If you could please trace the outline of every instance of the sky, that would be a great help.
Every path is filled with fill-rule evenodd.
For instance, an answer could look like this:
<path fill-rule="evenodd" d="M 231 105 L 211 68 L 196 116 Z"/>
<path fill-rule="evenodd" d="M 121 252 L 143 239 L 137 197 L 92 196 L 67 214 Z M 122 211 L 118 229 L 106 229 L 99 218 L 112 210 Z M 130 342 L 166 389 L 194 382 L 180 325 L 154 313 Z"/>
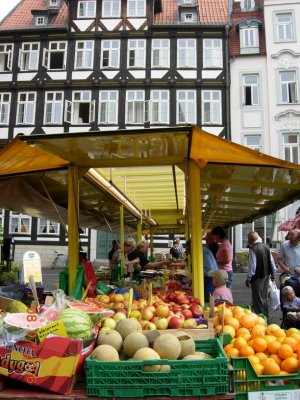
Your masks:
<path fill-rule="evenodd" d="M 1 0 L 0 13 L 0 20 L 2 20 L 11 10 L 15 5 L 19 3 L 20 0 Z"/>

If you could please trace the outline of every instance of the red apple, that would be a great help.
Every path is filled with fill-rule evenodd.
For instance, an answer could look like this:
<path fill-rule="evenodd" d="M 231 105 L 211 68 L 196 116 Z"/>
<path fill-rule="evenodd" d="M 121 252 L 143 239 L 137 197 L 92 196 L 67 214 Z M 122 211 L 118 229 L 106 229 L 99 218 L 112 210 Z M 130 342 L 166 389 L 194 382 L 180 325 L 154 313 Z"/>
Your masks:
<path fill-rule="evenodd" d="M 202 315 L 202 310 L 201 312 L 199 308 L 194 308 L 192 309 L 191 309 L 193 316 L 193 318 L 200 318 Z"/>
<path fill-rule="evenodd" d="M 168 294 L 168 300 L 170 301 L 174 301 L 176 297 L 176 294 L 173 292 L 172 292 Z"/>
<path fill-rule="evenodd" d="M 174 329 L 178 329 L 182 328 L 184 320 L 182 318 L 178 318 L 180 317 L 174 315 L 174 316 L 170 318 L 168 325 L 169 328 Z"/>
<path fill-rule="evenodd" d="M 160 318 L 158 316 L 154 315 L 150 322 L 155 323 L 156 323 L 156 321 Z"/>
<path fill-rule="evenodd" d="M 182 314 L 186 320 L 187 319 L 193 318 L 193 314 L 191 310 L 187 309 L 183 309 L 185 310 L 182 310 Z"/>
<path fill-rule="evenodd" d="M 181 307 L 181 309 L 190 309 L 190 304 L 182 304 Z"/>

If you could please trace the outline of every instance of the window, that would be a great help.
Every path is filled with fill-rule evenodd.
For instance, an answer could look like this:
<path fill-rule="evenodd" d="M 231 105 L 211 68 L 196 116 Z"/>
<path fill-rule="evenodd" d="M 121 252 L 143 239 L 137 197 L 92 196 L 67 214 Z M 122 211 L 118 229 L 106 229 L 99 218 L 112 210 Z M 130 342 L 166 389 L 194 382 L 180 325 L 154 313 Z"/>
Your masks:
<path fill-rule="evenodd" d="M 10 107 L 11 98 L 11 94 L 9 93 L 0 93 L 0 125 L 8 125 L 9 121 Z"/>
<path fill-rule="evenodd" d="M 25 71 L 36 70 L 38 69 L 39 53 L 39 43 L 23 43 L 19 53 L 19 65 L 18 65 L 21 71 Z"/>
<path fill-rule="evenodd" d="M 44 16 L 38 16 L 35 21 L 37 26 L 45 26 L 47 23 L 47 18 Z"/>
<path fill-rule="evenodd" d="M 192 90 L 179 90 L 181 91 L 177 91 L 177 111 L 176 115 L 177 123 L 196 123 L 196 91 Z"/>
<path fill-rule="evenodd" d="M 179 39 L 177 42 L 177 67 L 180 68 L 195 68 L 196 66 L 196 40 L 194 39 Z"/>
<path fill-rule="evenodd" d="M 103 0 L 102 5 L 102 17 L 105 18 L 120 17 L 120 11 L 121 1 L 119 0 Z"/>
<path fill-rule="evenodd" d="M 9 228 L 10 234 L 16 234 L 14 233 L 23 234 L 21 233 L 30 234 L 31 232 L 31 217 L 26 215 L 20 214 L 14 212 L 10 212 L 10 226 Z"/>
<path fill-rule="evenodd" d="M 261 135 L 245 135 L 244 138 L 245 146 L 253 150 L 254 150 L 261 152 L 262 151 L 261 146 Z"/>
<path fill-rule="evenodd" d="M 152 67 L 159 68 L 169 68 L 170 66 L 170 43 L 169 39 L 153 39 L 152 42 Z"/>
<path fill-rule="evenodd" d="M 0 207 L 0 240 L 3 233 L 3 232 L 2 228 L 4 227 L 4 209 L 1 209 Z"/>
<path fill-rule="evenodd" d="M 209 90 L 205 90 L 203 91 L 202 92 L 202 123 L 205 124 L 221 124 L 222 120 L 221 111 L 221 91 L 214 90 L 210 91 Z"/>
<path fill-rule="evenodd" d="M 67 42 L 50 42 L 49 45 L 49 51 L 48 49 L 44 49 L 43 58 L 43 66 L 48 69 L 51 70 L 59 70 L 66 69 L 67 44 Z"/>
<path fill-rule="evenodd" d="M 76 43 L 75 56 L 75 69 L 92 69 L 93 65 L 94 41 L 77 41 Z"/>
<path fill-rule="evenodd" d="M 128 67 L 131 68 L 144 68 L 145 66 L 145 53 L 146 41 L 142 39 L 140 40 L 128 40 Z"/>
<path fill-rule="evenodd" d="M 127 3 L 127 17 L 145 17 L 146 15 L 146 0 L 128 0 Z"/>
<path fill-rule="evenodd" d="M 254 0 L 241 0 L 241 10 L 244 11 L 249 11 L 254 10 L 254 5 L 255 7 Z"/>
<path fill-rule="evenodd" d="M 297 89 L 296 72 L 294 71 L 281 71 L 279 72 L 280 96 L 280 103 L 296 103 L 298 100 Z"/>
<path fill-rule="evenodd" d="M 222 40 L 220 39 L 204 39 L 203 42 L 203 67 L 206 68 L 221 68 L 223 67 L 222 46 Z"/>
<path fill-rule="evenodd" d="M 286 12 L 288 13 L 277 13 L 276 16 L 276 39 L 279 41 L 289 41 L 294 40 L 294 27 L 293 16 L 291 12 Z"/>
<path fill-rule="evenodd" d="M 193 22 L 193 14 L 191 13 L 184 13 L 183 20 L 183 21 L 188 23 L 189 22 Z"/>
<path fill-rule="evenodd" d="M 81 18 L 94 18 L 96 15 L 96 1 L 79 1 L 78 4 L 78 17 Z"/>
<path fill-rule="evenodd" d="M 120 56 L 120 40 L 103 40 L 101 43 L 101 68 L 119 68 Z"/>
<path fill-rule="evenodd" d="M 118 120 L 118 91 L 100 91 L 99 96 L 99 123 L 107 124 L 111 123 L 112 124 L 117 124 Z"/>
<path fill-rule="evenodd" d="M 284 159 L 289 162 L 298 163 L 299 163 L 299 133 L 285 133 L 287 134 L 283 134 L 283 145 Z"/>
<path fill-rule="evenodd" d="M 144 91 L 140 90 L 138 91 L 127 91 L 126 96 L 126 123 L 137 124 L 143 123 L 144 121 Z"/>
<path fill-rule="evenodd" d="M 63 104 L 63 92 L 46 92 L 45 96 L 44 123 L 47 124 L 61 124 L 62 122 Z"/>
<path fill-rule="evenodd" d="M 258 26 L 254 26 L 250 27 L 246 27 L 240 28 L 240 50 L 241 54 L 245 54 L 258 53 L 259 51 L 259 43 Z"/>
<path fill-rule="evenodd" d="M 258 75 L 254 74 L 248 74 L 242 76 L 242 98 L 243 106 L 255 106 L 259 105 L 259 101 L 258 80 Z"/>
<path fill-rule="evenodd" d="M 72 102 L 66 99 L 65 110 L 65 121 L 71 124 L 79 125 L 82 124 L 88 124 L 95 121 L 95 101 L 91 101 L 91 91 L 73 91 L 73 98 Z"/>
<path fill-rule="evenodd" d="M 152 123 L 161 123 L 168 124 L 169 122 L 169 91 L 163 90 L 165 91 L 157 90 L 152 90 L 150 94 L 150 103 L 149 105 L 150 107 L 148 111 L 149 113 L 149 117 L 145 119 L 150 121 Z"/>
<path fill-rule="evenodd" d="M 49 0 L 49 7 L 59 7 L 60 4 L 60 0 Z"/>
<path fill-rule="evenodd" d="M 40 219 L 38 221 L 38 232 L 39 234 L 58 235 L 59 233 L 59 225 L 57 222 L 53 222 Z"/>
<path fill-rule="evenodd" d="M 36 92 L 21 92 L 18 96 L 17 118 L 17 124 L 29 124 L 33 125 L 35 121 L 36 96 Z"/>
<path fill-rule="evenodd" d="M 0 72 L 12 71 L 12 63 L 13 49 L 13 45 L 11 44 L 1 44 L 0 47 Z"/>

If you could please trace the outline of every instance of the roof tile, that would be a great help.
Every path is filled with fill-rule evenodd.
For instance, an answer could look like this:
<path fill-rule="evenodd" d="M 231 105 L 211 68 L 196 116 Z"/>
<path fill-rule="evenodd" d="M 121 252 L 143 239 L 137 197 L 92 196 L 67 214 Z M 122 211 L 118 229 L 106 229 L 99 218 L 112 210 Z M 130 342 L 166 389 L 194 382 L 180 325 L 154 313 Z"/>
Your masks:
<path fill-rule="evenodd" d="M 37 28 L 33 24 L 33 17 L 30 10 L 47 10 L 47 0 L 21 0 L 17 5 L 2 21 L 0 25 L 0 31 L 7 30 L 30 29 Z M 50 25 L 47 26 L 47 28 L 56 28 L 67 27 L 68 8 L 65 2 L 62 2 L 59 13 L 56 15 L 54 15 Z M 41 27 L 41 29 L 45 29 L 45 27 Z"/>

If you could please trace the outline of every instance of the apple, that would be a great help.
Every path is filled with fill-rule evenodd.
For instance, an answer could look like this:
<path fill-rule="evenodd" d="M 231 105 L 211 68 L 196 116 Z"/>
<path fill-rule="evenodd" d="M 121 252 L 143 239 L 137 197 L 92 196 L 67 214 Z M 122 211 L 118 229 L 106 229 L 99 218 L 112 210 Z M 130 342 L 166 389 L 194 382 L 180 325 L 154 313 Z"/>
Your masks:
<path fill-rule="evenodd" d="M 122 302 L 114 302 L 112 308 L 115 312 L 116 311 L 122 308 L 124 308 L 124 303 Z"/>
<path fill-rule="evenodd" d="M 156 315 L 161 318 L 163 317 L 167 317 L 169 315 L 170 309 L 168 305 L 166 304 L 160 304 L 156 309 Z"/>
<path fill-rule="evenodd" d="M 116 302 L 123 302 L 124 300 L 123 294 L 119 293 L 115 293 L 114 298 L 113 296 L 113 301 Z"/>
<path fill-rule="evenodd" d="M 184 309 L 189 309 L 190 308 L 190 304 L 182 304 L 181 307 L 182 311 Z"/>
<path fill-rule="evenodd" d="M 103 295 L 99 295 L 95 298 L 99 301 L 105 304 L 109 304 L 110 303 L 110 299 L 109 296 L 102 294 Z"/>
<path fill-rule="evenodd" d="M 176 294 L 173 292 L 172 292 L 168 294 L 168 300 L 170 301 L 174 301 L 176 297 Z"/>
<path fill-rule="evenodd" d="M 125 292 L 123 295 L 124 300 L 129 300 L 130 295 L 129 292 Z"/>
<path fill-rule="evenodd" d="M 141 310 L 147 307 L 147 300 L 143 299 L 140 299 L 138 302 L 138 309 Z"/>
<path fill-rule="evenodd" d="M 157 330 L 157 328 L 155 324 L 151 322 L 148 322 L 144 327 L 145 330 Z"/>
<path fill-rule="evenodd" d="M 116 311 L 119 312 L 126 314 L 124 315 L 127 315 L 127 310 L 125 308 L 121 308 Z"/>
<path fill-rule="evenodd" d="M 168 328 L 168 319 L 163 317 L 164 318 L 158 318 L 156 322 L 155 321 L 156 328 L 160 330 L 164 330 Z"/>
<path fill-rule="evenodd" d="M 129 317 L 132 318 L 134 318 L 138 320 L 142 319 L 142 315 L 140 311 L 138 310 L 132 310 L 130 313 Z"/>
<path fill-rule="evenodd" d="M 193 318 L 200 318 L 202 315 L 202 311 L 198 308 L 193 308 L 191 309 L 193 316 Z"/>
<path fill-rule="evenodd" d="M 186 319 L 183 323 L 183 328 L 185 328 L 190 329 L 195 328 L 197 327 L 197 323 L 194 318 L 190 318 Z"/>
<path fill-rule="evenodd" d="M 116 328 L 116 323 L 115 319 L 111 318 L 107 318 L 103 321 L 102 325 L 102 329 L 103 327 L 107 328 L 112 329 L 112 330 Z"/>
<path fill-rule="evenodd" d="M 182 314 L 186 320 L 187 319 L 193 318 L 193 314 L 191 310 L 187 309 L 183 309 L 182 312 Z"/>
<path fill-rule="evenodd" d="M 147 309 L 150 309 L 154 314 L 156 310 L 156 307 L 153 306 L 155 305 L 149 305 L 148 304 Z"/>
<path fill-rule="evenodd" d="M 154 315 L 152 310 L 147 307 L 141 311 L 141 317 L 143 320 L 147 320 L 149 321 L 153 318 L 153 314 Z"/>
<path fill-rule="evenodd" d="M 179 316 L 174 315 L 174 316 L 170 318 L 168 325 L 169 328 L 174 329 L 178 329 L 182 328 L 184 320 L 183 319 L 178 317 Z"/>
<path fill-rule="evenodd" d="M 128 318 L 125 316 L 127 315 L 122 312 L 119 312 L 118 310 L 114 316 L 114 320 L 117 321 L 124 319 Z"/>
<path fill-rule="evenodd" d="M 157 321 L 159 317 L 155 315 L 154 315 L 152 319 L 151 318 L 150 322 L 155 323 L 157 322 L 155 321 Z"/>

